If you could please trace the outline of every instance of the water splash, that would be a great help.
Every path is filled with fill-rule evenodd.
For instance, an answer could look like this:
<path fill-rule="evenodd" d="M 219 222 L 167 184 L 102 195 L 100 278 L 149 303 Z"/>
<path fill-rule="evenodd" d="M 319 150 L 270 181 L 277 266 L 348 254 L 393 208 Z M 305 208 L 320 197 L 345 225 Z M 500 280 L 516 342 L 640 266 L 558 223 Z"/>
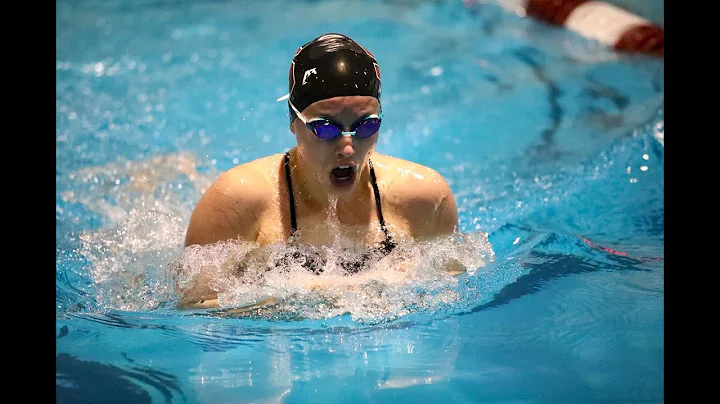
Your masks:
<path fill-rule="evenodd" d="M 464 295 L 459 276 L 448 271 L 453 263 L 462 265 L 468 271 L 461 276 L 473 276 L 495 258 L 492 249 L 485 233 L 457 235 L 430 242 L 400 244 L 390 255 L 369 263 L 364 271 L 350 275 L 338 265 L 339 261 L 356 259 L 357 251 L 334 247 L 292 246 L 280 243 L 258 248 L 247 243 L 223 242 L 211 245 L 189 247 L 170 266 L 182 269 L 178 280 L 182 288 L 197 282 L 204 282 L 217 293 L 219 303 L 225 314 L 232 315 L 271 318 L 283 320 L 325 319 L 348 314 L 357 322 L 372 323 L 391 321 L 413 313 L 429 313 L 451 309 Z M 320 261 L 314 261 L 309 264 L 323 266 L 309 271 L 308 261 L 283 259 L 293 255 L 301 257 L 325 257 Z"/>
<path fill-rule="evenodd" d="M 134 311 L 156 309 L 173 300 L 173 275 L 167 269 L 167 263 L 178 251 L 184 232 L 182 222 L 173 216 L 154 211 L 133 210 L 129 211 L 127 221 L 117 228 L 84 233 L 80 235 L 81 244 L 78 253 L 86 258 L 90 264 L 87 269 L 95 286 L 95 298 L 100 308 L 108 310 L 116 310 Z"/>
<path fill-rule="evenodd" d="M 61 203 L 56 210 L 72 218 L 72 205 L 78 205 L 97 215 L 103 224 L 101 228 L 82 230 L 78 236 L 79 246 L 73 251 L 85 260 L 77 272 L 95 287 L 93 294 L 80 300 L 92 299 L 101 310 L 147 310 L 162 307 L 173 300 L 173 275 L 167 271 L 167 264 L 182 248 L 187 219 L 191 211 L 195 198 L 209 185 L 214 173 L 200 171 L 201 165 L 191 154 L 173 153 L 136 161 L 130 160 L 113 162 L 100 166 L 89 166 L 72 172 L 66 177 L 71 181 L 64 191 L 60 191 Z M 57 221 L 68 220 L 60 215 Z"/>
<path fill-rule="evenodd" d="M 62 201 L 69 204 L 81 204 L 91 211 L 99 215 L 111 224 L 121 223 L 128 219 L 129 212 L 138 208 L 157 211 L 166 214 L 180 216 L 187 215 L 199 196 L 211 184 L 215 172 L 201 172 L 202 165 L 194 156 L 186 153 L 173 153 L 161 155 L 156 155 L 146 160 L 133 161 L 133 160 L 113 162 L 100 166 L 90 166 L 71 172 L 68 176 L 71 185 L 59 191 Z"/>
<path fill-rule="evenodd" d="M 192 200 L 208 185 L 211 175 L 197 172 L 197 162 L 183 155 L 154 156 L 149 161 L 132 161 L 85 168 L 70 174 L 75 186 L 63 195 L 64 203 L 82 205 L 106 220 L 100 229 L 83 231 L 78 238 L 80 245 L 75 252 L 86 260 L 82 270 L 94 288 L 90 298 L 102 310 L 142 311 L 164 309 L 174 310 L 180 297 L 177 291 L 199 283 L 216 292 L 221 309 L 227 314 L 239 314 L 258 317 L 281 319 L 327 319 L 348 314 L 356 321 L 373 323 L 390 321 L 415 313 L 434 313 L 473 305 L 467 302 L 458 302 L 470 295 L 464 291 L 466 284 L 459 281 L 462 276 L 473 276 L 494 259 L 494 253 L 485 233 L 463 234 L 425 243 L 402 243 L 387 257 L 370 254 L 340 228 L 337 216 L 337 198 L 331 198 L 326 221 L 331 242 L 324 246 L 273 244 L 258 248 L 256 244 L 231 242 L 183 248 L 186 221 L 192 210 Z M 365 269 L 350 276 L 342 263 L 366 258 Z M 463 275 L 451 274 L 453 264 L 467 269 Z"/>

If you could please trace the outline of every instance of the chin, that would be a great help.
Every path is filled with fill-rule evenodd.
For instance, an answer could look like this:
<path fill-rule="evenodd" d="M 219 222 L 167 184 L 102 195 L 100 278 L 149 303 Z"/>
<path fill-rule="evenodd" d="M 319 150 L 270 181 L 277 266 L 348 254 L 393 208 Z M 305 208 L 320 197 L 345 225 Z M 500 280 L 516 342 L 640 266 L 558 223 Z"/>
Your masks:
<path fill-rule="evenodd" d="M 331 179 L 329 182 L 329 186 L 328 193 L 336 195 L 341 195 L 348 194 L 356 188 L 356 181 L 348 182 L 336 182 Z"/>
<path fill-rule="evenodd" d="M 353 175 L 351 178 L 347 178 L 339 179 L 335 177 L 331 174 L 328 179 L 328 193 L 336 195 L 341 195 L 348 194 L 356 188 L 357 184 L 357 175 Z"/>

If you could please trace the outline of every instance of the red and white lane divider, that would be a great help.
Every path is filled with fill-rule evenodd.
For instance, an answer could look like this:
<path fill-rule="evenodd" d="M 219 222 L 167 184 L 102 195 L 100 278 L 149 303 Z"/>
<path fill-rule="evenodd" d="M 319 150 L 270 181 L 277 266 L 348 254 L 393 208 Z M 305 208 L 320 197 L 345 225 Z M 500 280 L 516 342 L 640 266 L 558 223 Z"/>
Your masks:
<path fill-rule="evenodd" d="M 527 16 L 550 24 L 567 28 L 587 38 L 596 40 L 619 51 L 647 54 L 664 58 L 664 28 L 646 19 L 607 2 L 587 0 L 495 0 L 503 7 L 519 15 Z M 465 6 L 476 7 L 479 0 L 464 0 Z"/>

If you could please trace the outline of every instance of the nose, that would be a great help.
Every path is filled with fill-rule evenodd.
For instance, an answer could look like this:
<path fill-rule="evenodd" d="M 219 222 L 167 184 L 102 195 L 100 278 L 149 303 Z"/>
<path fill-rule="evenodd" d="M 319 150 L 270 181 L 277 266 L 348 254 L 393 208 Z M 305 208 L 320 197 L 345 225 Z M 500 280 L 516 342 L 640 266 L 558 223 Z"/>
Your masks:
<path fill-rule="evenodd" d="M 353 156 L 355 152 L 353 144 L 353 136 L 341 136 L 339 140 L 339 154 L 342 156 L 347 158 Z"/>

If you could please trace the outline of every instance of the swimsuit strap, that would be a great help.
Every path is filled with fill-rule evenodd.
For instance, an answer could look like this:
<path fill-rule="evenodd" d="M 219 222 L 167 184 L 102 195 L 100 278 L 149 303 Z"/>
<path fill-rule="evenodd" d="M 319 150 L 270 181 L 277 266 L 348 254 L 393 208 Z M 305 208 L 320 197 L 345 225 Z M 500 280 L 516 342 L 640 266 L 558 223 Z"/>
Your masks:
<path fill-rule="evenodd" d="M 290 210 L 291 228 L 291 237 L 296 232 L 297 228 L 296 213 L 295 208 L 295 204 L 292 186 L 292 182 L 290 172 L 290 152 L 286 151 L 284 158 L 284 166 L 285 170 L 288 189 Z"/>
<path fill-rule="evenodd" d="M 382 213 L 381 202 L 375 171 L 371 160 L 368 160 L 370 170 L 371 182 L 374 193 L 378 217 L 382 231 L 386 234 L 386 239 L 382 243 L 387 249 L 389 244 L 394 244 L 391 239 Z M 284 165 L 288 189 L 291 225 L 291 238 L 297 230 L 297 222 L 296 217 L 295 204 L 290 171 L 290 153 L 289 151 L 285 153 L 284 160 Z"/>
<path fill-rule="evenodd" d="M 372 185 L 374 193 L 376 204 L 378 217 L 380 222 L 381 228 L 385 234 L 388 238 L 390 237 L 384 219 L 382 212 L 380 195 L 378 187 L 374 168 L 371 160 L 368 160 Z"/>

